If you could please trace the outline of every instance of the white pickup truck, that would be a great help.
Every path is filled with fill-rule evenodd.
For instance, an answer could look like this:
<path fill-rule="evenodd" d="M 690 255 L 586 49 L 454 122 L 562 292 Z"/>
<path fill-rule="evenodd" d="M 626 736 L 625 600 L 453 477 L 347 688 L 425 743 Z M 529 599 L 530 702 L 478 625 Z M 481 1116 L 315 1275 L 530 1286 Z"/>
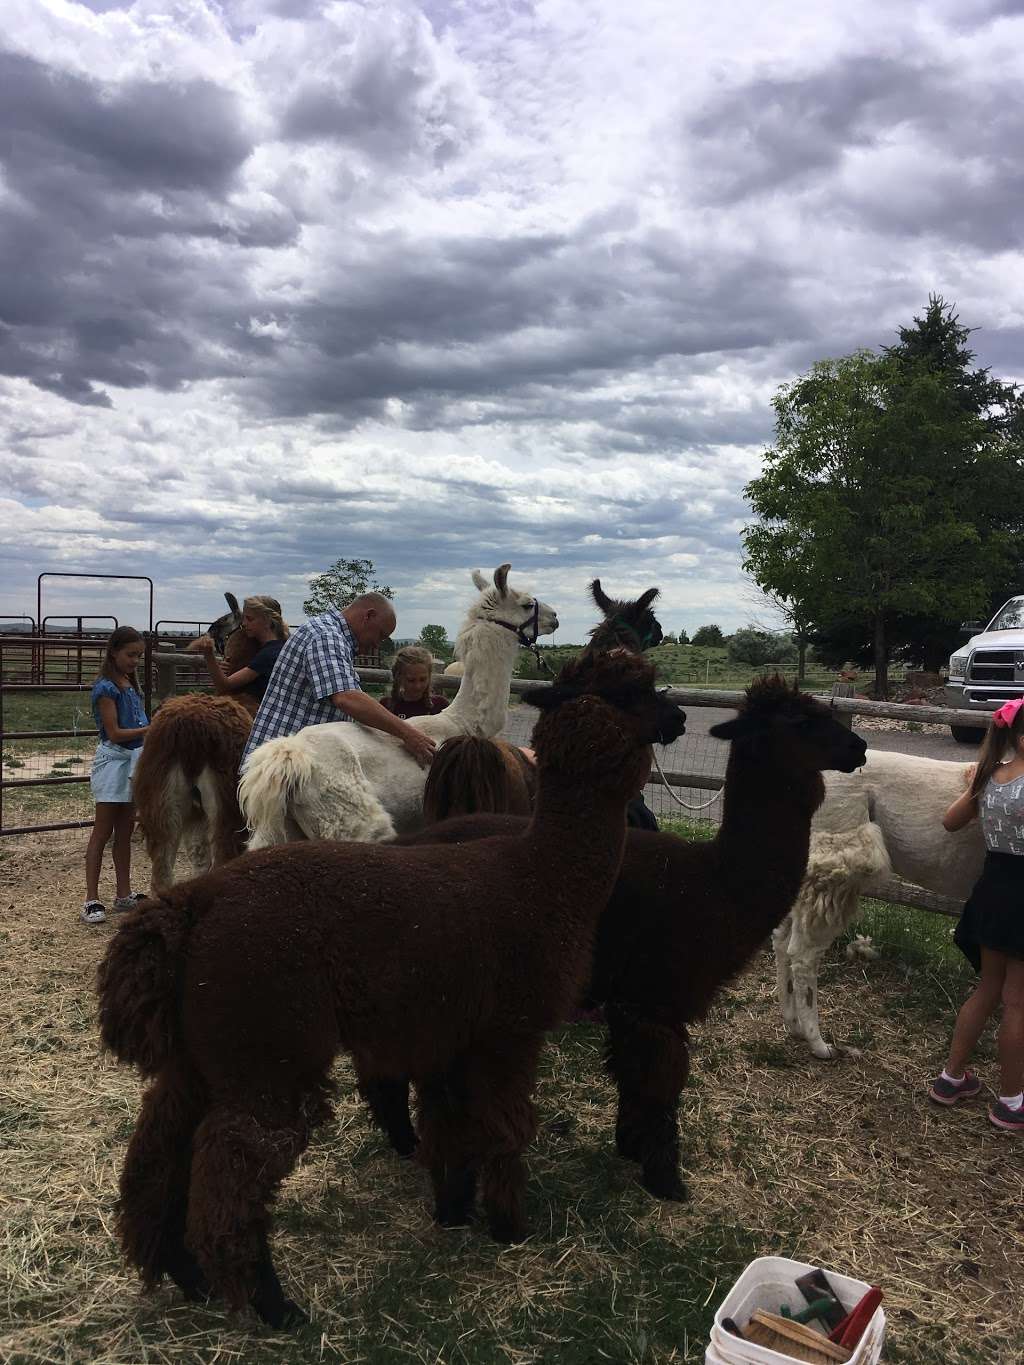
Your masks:
<path fill-rule="evenodd" d="M 949 707 L 982 712 L 993 712 L 1006 701 L 1024 696 L 1024 595 L 1008 599 L 985 627 L 975 634 L 951 656 L 945 693 Z M 977 743 L 984 737 L 986 727 L 951 726 L 951 734 L 960 743 Z M 973 622 L 966 629 L 976 629 Z"/>

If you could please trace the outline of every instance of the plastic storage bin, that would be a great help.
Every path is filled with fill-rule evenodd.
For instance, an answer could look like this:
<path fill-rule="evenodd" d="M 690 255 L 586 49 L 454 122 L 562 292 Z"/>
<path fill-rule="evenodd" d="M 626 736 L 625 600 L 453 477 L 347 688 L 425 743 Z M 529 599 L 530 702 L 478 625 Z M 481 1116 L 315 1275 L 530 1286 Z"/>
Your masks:
<path fill-rule="evenodd" d="M 706 1365 L 792 1365 L 792 1358 L 773 1350 L 741 1339 L 725 1331 L 720 1324 L 728 1316 L 741 1325 L 758 1309 L 776 1313 L 784 1303 L 795 1313 L 806 1307 L 806 1302 L 795 1285 L 796 1278 L 815 1269 L 813 1265 L 779 1257 L 763 1257 L 751 1262 L 718 1308 L 712 1325 L 711 1338 L 705 1357 Z M 886 1330 L 886 1319 L 883 1307 L 879 1305 L 850 1360 L 849 1365 L 876 1365 L 880 1361 Z M 828 1279 L 845 1309 L 850 1311 L 870 1288 L 869 1284 L 824 1267 Z"/>

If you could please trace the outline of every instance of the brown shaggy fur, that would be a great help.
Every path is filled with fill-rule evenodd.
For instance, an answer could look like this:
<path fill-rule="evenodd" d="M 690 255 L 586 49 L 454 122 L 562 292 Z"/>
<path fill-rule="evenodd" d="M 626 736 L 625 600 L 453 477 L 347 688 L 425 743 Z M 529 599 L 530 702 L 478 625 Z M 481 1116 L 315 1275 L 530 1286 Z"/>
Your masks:
<path fill-rule="evenodd" d="M 218 1291 L 237 1307 L 248 1299 L 266 1321 L 282 1326 L 303 1316 L 280 1289 L 267 1246 L 268 1204 L 328 1109 L 326 1077 L 339 1049 L 351 1053 L 358 1078 L 413 1079 L 419 1094 L 420 1158 L 431 1174 L 439 1223 L 458 1226 L 469 1218 L 479 1178 L 492 1236 L 508 1242 L 524 1237 L 522 1153 L 535 1132 L 532 1092 L 542 1039 L 583 989 L 596 921 L 617 874 L 625 834 L 624 805 L 643 772 L 650 743 L 682 734 L 683 715 L 654 690 L 652 669 L 641 659 L 623 655 L 576 659 L 552 687 L 534 692 L 539 791 L 534 819 L 510 835 L 453 848 L 302 842 L 253 852 L 144 904 L 124 920 L 99 969 L 100 1027 L 105 1046 L 152 1077 L 122 1172 L 118 1231 L 126 1254 L 148 1284 L 169 1273 L 189 1296 Z M 559 868 L 542 899 L 536 896 L 537 867 Z"/>
<path fill-rule="evenodd" d="M 812 816 L 824 795 L 821 770 L 850 771 L 864 762 L 865 742 L 835 722 L 825 706 L 774 677 L 751 685 L 741 717 L 712 728 L 712 735 L 732 741 L 726 776 L 722 825 L 714 842 L 689 844 L 672 835 L 629 830 L 618 883 L 599 922 L 593 966 L 582 1004 L 603 1004 L 608 1025 L 607 1067 L 620 1090 L 616 1137 L 620 1154 L 641 1164 L 644 1187 L 660 1198 L 681 1200 L 687 1194 L 679 1173 L 678 1105 L 689 1073 L 688 1024 L 702 1018 L 725 983 L 740 971 L 792 907 L 806 869 Z M 509 817 L 483 815 L 449 821 L 401 839 L 401 844 L 455 843 L 503 834 L 521 823 Z M 408 1143 L 407 1089 L 385 1077 L 376 1086 L 376 1110 L 387 1114 L 386 1128 L 397 1151 Z"/>
<path fill-rule="evenodd" d="M 536 769 L 519 747 L 504 741 L 466 735 L 449 738 L 438 749 L 432 761 L 424 789 L 423 808 L 425 820 L 429 825 L 453 816 L 496 811 L 528 816 L 532 811 L 537 782 Z"/>
<path fill-rule="evenodd" d="M 236 858 L 245 848 L 245 829 L 237 799 L 238 769 L 252 723 L 251 715 L 231 697 L 189 694 L 163 702 L 149 727 L 133 781 L 133 794 L 152 864 L 151 895 L 173 884 L 174 861 L 183 837 L 189 844 L 197 871 Z"/>

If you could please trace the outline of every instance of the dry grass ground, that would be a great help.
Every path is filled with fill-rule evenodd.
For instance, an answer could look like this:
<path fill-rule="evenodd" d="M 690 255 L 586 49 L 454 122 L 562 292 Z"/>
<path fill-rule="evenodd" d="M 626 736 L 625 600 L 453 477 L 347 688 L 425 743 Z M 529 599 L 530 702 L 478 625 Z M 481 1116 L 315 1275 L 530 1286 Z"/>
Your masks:
<path fill-rule="evenodd" d="M 285 1284 L 312 1311 L 312 1326 L 295 1336 L 275 1336 L 250 1321 L 183 1304 L 169 1288 L 145 1298 L 122 1266 L 111 1232 L 117 1174 L 138 1101 L 138 1082 L 98 1054 L 92 991 L 93 969 L 117 923 L 89 929 L 77 922 L 85 832 L 0 840 L 0 882 L 3 886 L 0 1105 L 0 1361 L 91 1362 L 101 1365 L 308 1361 L 595 1365 L 599 1362 L 699 1362 L 714 1308 L 750 1257 L 777 1252 L 838 1268 L 885 1287 L 891 1323 L 886 1361 L 923 1365 L 1024 1360 L 1021 1144 L 989 1127 L 982 1107 L 938 1114 L 924 1101 L 923 1082 L 940 1060 L 956 994 L 967 980 L 953 959 L 930 955 L 894 929 L 881 962 L 854 967 L 835 954 L 822 983 L 826 1027 L 864 1049 L 861 1060 L 822 1065 L 784 1039 L 772 996 L 769 958 L 761 955 L 695 1037 L 695 1078 L 685 1097 L 686 1157 L 693 1198 L 687 1206 L 658 1206 L 612 1152 L 612 1095 L 600 1071 L 601 1030 L 566 1028 L 549 1047 L 539 1100 L 544 1132 L 529 1157 L 532 1237 L 522 1248 L 498 1249 L 477 1231 L 441 1232 L 429 1220 L 425 1174 L 392 1159 L 357 1105 L 347 1067 L 340 1065 L 337 1120 L 319 1135 L 279 1199 L 274 1247 Z M 980 1061 L 984 1079 L 995 1081 L 990 1042 Z M 136 852 L 137 885 L 149 870 Z"/>

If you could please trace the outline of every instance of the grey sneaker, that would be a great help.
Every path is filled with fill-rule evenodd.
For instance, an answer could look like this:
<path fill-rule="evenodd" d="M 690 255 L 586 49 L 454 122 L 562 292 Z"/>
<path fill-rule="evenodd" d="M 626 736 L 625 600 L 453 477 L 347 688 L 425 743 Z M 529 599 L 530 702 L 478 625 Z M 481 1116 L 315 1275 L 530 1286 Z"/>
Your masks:
<path fill-rule="evenodd" d="M 961 1101 L 970 1099 L 977 1095 L 982 1087 L 978 1078 L 966 1070 L 961 1081 L 950 1081 L 940 1074 L 932 1083 L 927 1096 L 935 1102 L 950 1107 Z"/>
<path fill-rule="evenodd" d="M 100 924 L 106 920 L 106 908 L 99 900 L 89 900 L 84 904 L 80 913 L 80 919 L 87 924 Z"/>
<path fill-rule="evenodd" d="M 990 1122 L 999 1128 L 1008 1131 L 1024 1132 L 1024 1107 L 1012 1109 L 998 1100 L 989 1107 L 989 1115 Z"/>
<path fill-rule="evenodd" d="M 147 898 L 146 893 L 139 892 L 135 892 L 123 897 L 117 897 L 113 902 L 113 909 L 116 911 L 126 911 L 135 908 L 139 903 Z"/>

